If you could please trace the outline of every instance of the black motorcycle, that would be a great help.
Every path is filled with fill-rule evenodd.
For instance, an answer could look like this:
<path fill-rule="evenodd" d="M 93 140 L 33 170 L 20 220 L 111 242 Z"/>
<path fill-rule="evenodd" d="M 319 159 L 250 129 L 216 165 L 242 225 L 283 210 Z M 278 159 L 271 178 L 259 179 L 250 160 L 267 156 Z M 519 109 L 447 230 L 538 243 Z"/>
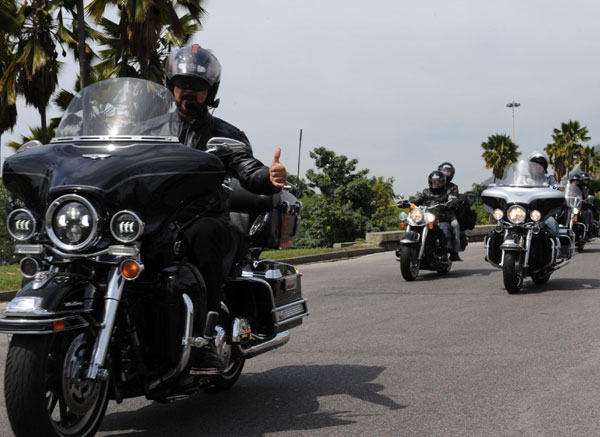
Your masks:
<path fill-rule="evenodd" d="M 446 241 L 436 214 L 439 209 L 448 207 L 445 204 L 437 204 L 414 206 L 409 213 L 401 212 L 399 216 L 403 229 L 406 225 L 406 231 L 400 241 L 399 246 L 396 250 L 396 258 L 400 263 L 401 274 L 406 281 L 414 281 L 418 276 L 420 269 L 436 271 L 441 274 L 448 273 L 451 269 L 452 265 L 446 245 Z M 468 244 L 466 234 L 461 230 L 461 251 L 465 249 Z M 397 204 L 402 207 L 408 206 L 409 202 L 403 200 Z"/>
<path fill-rule="evenodd" d="M 225 261 L 224 301 L 219 312 L 207 312 L 206 288 L 201 273 L 185 259 L 181 235 L 188 225 L 205 213 L 205 206 L 224 198 L 225 171 L 222 161 L 232 148 L 246 145 L 224 138 L 209 141 L 209 153 L 189 148 L 178 142 L 176 104 L 168 89 L 145 80 L 120 78 L 99 82 L 84 89 L 70 104 L 59 125 L 56 138 L 48 145 L 30 144 L 4 162 L 4 182 L 13 199 L 7 221 L 10 234 L 17 240 L 16 253 L 23 256 L 19 266 L 25 282 L 0 319 L 0 332 L 11 334 L 5 372 L 5 398 L 8 417 L 16 436 L 93 436 L 103 418 L 109 398 L 118 402 L 139 395 L 162 403 L 180 399 L 203 389 L 223 390 L 232 386 L 240 376 L 245 360 L 284 345 L 289 339 L 288 329 L 298 326 L 308 314 L 306 299 L 302 297 L 300 274 L 293 265 L 258 258 L 264 247 L 278 247 L 292 242 L 298 229 L 301 205 L 288 191 L 270 197 L 235 191 L 231 192 L 233 246 Z M 192 368 L 191 349 L 212 345 L 226 365 L 221 369 Z"/>

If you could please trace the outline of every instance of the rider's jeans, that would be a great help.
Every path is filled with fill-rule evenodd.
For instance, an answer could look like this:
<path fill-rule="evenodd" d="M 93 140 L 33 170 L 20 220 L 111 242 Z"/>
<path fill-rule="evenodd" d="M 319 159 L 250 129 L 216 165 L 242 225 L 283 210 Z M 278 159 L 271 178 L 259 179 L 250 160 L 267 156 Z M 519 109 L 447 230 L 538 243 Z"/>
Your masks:
<path fill-rule="evenodd" d="M 446 249 L 452 251 L 452 238 L 451 227 L 450 223 L 446 222 L 440 222 L 439 225 L 440 229 L 442 232 L 444 236 L 445 244 Z"/>
<path fill-rule="evenodd" d="M 549 216 L 545 221 L 545 225 L 554 233 L 556 238 L 559 238 L 559 225 L 557 221 L 554 216 Z"/>
<path fill-rule="evenodd" d="M 460 240 L 460 226 L 457 219 L 455 214 L 452 214 L 452 217 L 450 223 L 452 230 L 453 239 L 452 240 L 452 249 L 453 251 L 458 253 L 461 249 Z"/>

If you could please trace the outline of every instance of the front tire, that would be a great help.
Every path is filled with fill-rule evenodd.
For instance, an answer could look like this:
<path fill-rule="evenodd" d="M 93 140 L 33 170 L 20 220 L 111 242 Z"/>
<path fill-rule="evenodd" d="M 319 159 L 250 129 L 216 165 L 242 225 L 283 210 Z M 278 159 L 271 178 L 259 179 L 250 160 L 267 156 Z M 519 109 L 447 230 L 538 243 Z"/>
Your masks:
<path fill-rule="evenodd" d="M 242 372 L 245 362 L 245 358 L 238 358 L 233 360 L 227 368 L 216 378 L 212 381 L 212 385 L 209 389 L 210 392 L 219 392 L 227 390 L 233 386 L 239 378 Z"/>
<path fill-rule="evenodd" d="M 403 278 L 407 281 L 414 281 L 417 277 L 419 272 L 420 266 L 420 262 L 417 257 L 418 257 L 416 252 L 412 246 L 404 245 L 406 246 L 402 246 L 400 254 L 400 267 Z M 418 249 L 418 245 L 414 247 Z"/>
<path fill-rule="evenodd" d="M 509 294 L 515 294 L 520 291 L 523 281 L 523 276 L 519 261 L 519 255 L 512 252 L 506 252 L 504 256 L 503 267 L 502 266 L 504 285 Z"/>
<path fill-rule="evenodd" d="M 5 398 L 8 417 L 15 435 L 21 437 L 38 436 L 71 437 L 81 437 L 94 435 L 104 416 L 108 402 L 108 382 L 90 381 L 79 378 L 87 367 L 83 364 L 89 359 L 92 345 L 84 334 L 75 336 L 67 332 L 59 334 L 34 336 L 14 335 L 9 346 L 5 372 Z M 66 374 L 71 371 L 78 372 L 70 377 L 65 382 Z"/>

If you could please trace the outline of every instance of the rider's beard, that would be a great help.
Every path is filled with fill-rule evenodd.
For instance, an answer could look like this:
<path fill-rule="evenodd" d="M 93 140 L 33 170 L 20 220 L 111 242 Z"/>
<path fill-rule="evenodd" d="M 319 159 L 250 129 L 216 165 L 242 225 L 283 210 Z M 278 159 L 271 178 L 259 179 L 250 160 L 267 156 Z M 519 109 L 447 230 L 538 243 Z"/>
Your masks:
<path fill-rule="evenodd" d="M 188 116 L 192 117 L 196 116 L 200 113 L 202 109 L 202 105 L 198 102 L 194 94 L 183 94 L 179 102 L 177 103 L 178 109 L 182 114 Z"/>

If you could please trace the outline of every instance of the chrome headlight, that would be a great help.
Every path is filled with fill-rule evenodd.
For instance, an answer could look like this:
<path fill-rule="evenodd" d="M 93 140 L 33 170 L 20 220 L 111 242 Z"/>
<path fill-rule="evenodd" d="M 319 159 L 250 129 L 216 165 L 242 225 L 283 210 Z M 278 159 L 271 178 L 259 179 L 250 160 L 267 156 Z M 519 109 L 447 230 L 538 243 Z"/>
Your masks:
<path fill-rule="evenodd" d="M 110 229 L 113 236 L 117 241 L 124 243 L 129 243 L 137 240 L 141 235 L 143 233 L 145 224 L 135 212 L 124 210 L 115 214 L 111 220 L 110 225 Z"/>
<path fill-rule="evenodd" d="M 495 209 L 493 212 L 493 218 L 498 221 L 502 219 L 504 215 L 503 211 L 500 209 Z"/>
<path fill-rule="evenodd" d="M 429 223 L 431 223 L 435 222 L 436 218 L 436 216 L 435 215 L 431 213 L 427 213 L 426 217 L 426 221 Z"/>
<path fill-rule="evenodd" d="M 424 215 L 422 210 L 418 208 L 415 208 L 409 212 L 409 222 L 411 222 L 411 224 L 418 225 L 423 223 L 424 219 Z"/>
<path fill-rule="evenodd" d="M 84 248 L 90 244 L 96 236 L 98 224 L 98 215 L 91 203 L 81 196 L 73 194 L 69 194 L 60 197 L 51 204 L 46 214 L 46 228 L 48 235 L 53 243 L 58 247 L 64 250 L 78 250 Z"/>
<path fill-rule="evenodd" d="M 508 209 L 507 214 L 508 219 L 513 223 L 518 224 L 520 224 L 524 222 L 527 216 L 525 208 L 521 206 L 517 205 L 513 205 Z"/>
<path fill-rule="evenodd" d="M 530 218 L 532 221 L 536 221 L 536 222 L 541 220 L 542 216 L 541 212 L 537 210 L 532 210 L 530 214 Z"/>
<path fill-rule="evenodd" d="M 579 214 L 580 210 L 578 208 L 574 207 L 572 210 L 573 214 L 575 215 Z"/>
<path fill-rule="evenodd" d="M 7 218 L 7 226 L 9 234 L 15 239 L 19 241 L 25 241 L 33 237 L 36 232 L 37 226 L 37 221 L 31 211 L 24 209 L 16 209 L 9 214 Z"/>

